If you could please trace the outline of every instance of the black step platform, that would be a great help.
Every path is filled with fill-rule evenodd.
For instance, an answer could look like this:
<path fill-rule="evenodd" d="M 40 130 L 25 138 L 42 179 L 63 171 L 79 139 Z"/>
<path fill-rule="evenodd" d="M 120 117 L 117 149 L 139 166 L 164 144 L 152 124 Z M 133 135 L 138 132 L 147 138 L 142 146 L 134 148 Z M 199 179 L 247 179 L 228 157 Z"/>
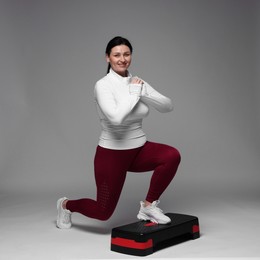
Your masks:
<path fill-rule="evenodd" d="M 141 256 L 145 256 L 151 254 L 156 251 L 163 248 L 185 241 L 191 239 L 196 239 L 200 237 L 199 222 L 197 217 L 188 215 L 172 213 L 168 213 L 164 214 L 171 218 L 171 223 L 165 225 L 161 224 L 157 224 L 147 221 L 140 221 L 126 225 L 116 227 L 112 229 L 111 238 L 111 250 L 117 252 L 132 255 Z"/>

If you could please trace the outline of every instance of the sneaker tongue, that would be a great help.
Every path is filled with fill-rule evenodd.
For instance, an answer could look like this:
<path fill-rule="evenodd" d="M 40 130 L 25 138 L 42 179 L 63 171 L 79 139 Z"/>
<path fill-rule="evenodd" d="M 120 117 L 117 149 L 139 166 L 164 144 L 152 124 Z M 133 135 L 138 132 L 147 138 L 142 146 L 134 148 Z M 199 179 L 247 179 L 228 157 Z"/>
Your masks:
<path fill-rule="evenodd" d="M 157 206 L 158 205 L 160 201 L 157 200 L 152 203 L 153 206 Z"/>

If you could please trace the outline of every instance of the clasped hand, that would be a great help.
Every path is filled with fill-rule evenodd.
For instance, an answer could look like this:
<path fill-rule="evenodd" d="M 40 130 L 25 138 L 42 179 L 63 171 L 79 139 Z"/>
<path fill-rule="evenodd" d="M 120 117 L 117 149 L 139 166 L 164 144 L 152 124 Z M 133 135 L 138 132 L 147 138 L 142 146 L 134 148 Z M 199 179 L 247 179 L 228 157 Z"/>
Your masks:
<path fill-rule="evenodd" d="M 132 77 L 130 83 L 133 84 L 139 84 L 143 85 L 144 83 L 145 82 L 141 79 L 137 77 L 133 77 L 133 79 Z"/>

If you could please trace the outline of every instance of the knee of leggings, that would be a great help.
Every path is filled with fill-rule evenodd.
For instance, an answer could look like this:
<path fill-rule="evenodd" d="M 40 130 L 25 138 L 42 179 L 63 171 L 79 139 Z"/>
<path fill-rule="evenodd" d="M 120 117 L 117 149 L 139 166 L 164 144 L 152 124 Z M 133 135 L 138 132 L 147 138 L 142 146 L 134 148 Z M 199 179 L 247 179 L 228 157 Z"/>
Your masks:
<path fill-rule="evenodd" d="M 98 219 L 102 221 L 106 221 L 107 220 L 112 216 L 113 212 L 112 210 L 106 209 L 102 209 L 99 215 Z"/>
<path fill-rule="evenodd" d="M 169 162 L 174 162 L 174 164 L 179 165 L 179 164 L 181 161 L 181 155 L 179 151 L 175 148 L 171 148 L 173 149 L 169 149 L 169 150 L 166 157 L 168 162 L 171 161 Z"/>

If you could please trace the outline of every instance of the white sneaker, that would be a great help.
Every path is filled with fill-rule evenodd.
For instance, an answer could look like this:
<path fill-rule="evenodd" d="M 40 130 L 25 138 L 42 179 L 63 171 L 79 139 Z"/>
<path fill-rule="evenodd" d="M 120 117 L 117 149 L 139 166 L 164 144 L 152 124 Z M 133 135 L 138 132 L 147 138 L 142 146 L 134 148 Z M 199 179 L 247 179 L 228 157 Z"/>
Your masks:
<path fill-rule="evenodd" d="M 57 208 L 58 212 L 56 224 L 58 228 L 65 229 L 69 229 L 71 226 L 72 225 L 71 220 L 71 211 L 68 210 L 63 208 L 62 205 L 64 200 L 67 200 L 67 198 L 65 197 L 61 198 L 57 201 Z"/>
<path fill-rule="evenodd" d="M 156 206 L 161 202 L 158 200 L 156 201 L 155 201 L 150 205 L 145 207 L 144 205 L 145 205 L 143 201 L 139 201 L 141 206 L 138 214 L 137 217 L 139 220 L 143 220 L 147 221 L 148 220 L 154 223 L 161 224 L 167 224 L 171 222 L 171 220 L 168 216 L 164 215 L 162 210 Z"/>

